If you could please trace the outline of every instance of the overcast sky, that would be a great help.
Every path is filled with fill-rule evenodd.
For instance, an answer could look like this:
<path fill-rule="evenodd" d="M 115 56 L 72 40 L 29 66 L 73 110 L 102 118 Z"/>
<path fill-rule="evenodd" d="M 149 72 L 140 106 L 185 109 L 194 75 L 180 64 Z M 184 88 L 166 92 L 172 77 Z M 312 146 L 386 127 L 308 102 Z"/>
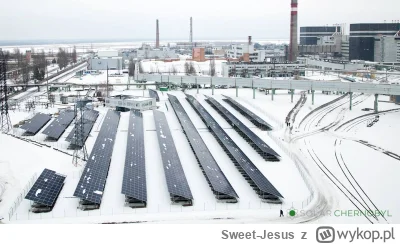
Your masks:
<path fill-rule="evenodd" d="M 202 0 L 198 1 L 182 0 L 39 0 L 2 0 L 0 19 L 0 40 L 77 39 L 130 39 L 151 40 L 155 38 L 155 19 L 160 19 L 160 38 L 166 40 L 184 40 L 189 39 L 189 19 L 192 15 L 194 22 L 194 39 L 219 39 L 223 40 L 244 39 L 250 34 L 255 39 L 289 39 L 290 5 L 290 0 Z M 344 23 L 382 22 L 400 19 L 400 0 L 299 0 L 299 26 Z"/>

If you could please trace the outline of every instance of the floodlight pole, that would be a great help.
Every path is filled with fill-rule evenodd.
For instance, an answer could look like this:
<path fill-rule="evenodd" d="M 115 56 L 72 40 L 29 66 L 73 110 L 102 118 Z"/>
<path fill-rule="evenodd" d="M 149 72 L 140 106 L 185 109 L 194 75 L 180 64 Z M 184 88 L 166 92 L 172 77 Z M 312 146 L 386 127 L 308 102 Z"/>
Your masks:
<path fill-rule="evenodd" d="M 106 92 L 107 93 L 106 96 L 108 99 L 109 95 L 109 84 L 108 69 L 108 63 L 107 65 L 107 83 L 106 87 L 107 85 Z"/>

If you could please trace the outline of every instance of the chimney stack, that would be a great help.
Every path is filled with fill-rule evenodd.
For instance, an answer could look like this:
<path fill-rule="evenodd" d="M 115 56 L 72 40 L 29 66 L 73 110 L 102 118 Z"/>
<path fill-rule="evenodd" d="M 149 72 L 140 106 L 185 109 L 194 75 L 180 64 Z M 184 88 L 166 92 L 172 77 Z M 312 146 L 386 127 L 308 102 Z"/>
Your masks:
<path fill-rule="evenodd" d="M 192 17 L 190 17 L 190 42 L 193 48 L 193 30 L 192 21 Z"/>
<path fill-rule="evenodd" d="M 297 60 L 298 50 L 298 25 L 297 21 L 298 19 L 298 0 L 291 0 L 291 17 L 290 36 L 289 56 L 289 61 L 294 62 Z"/>
<path fill-rule="evenodd" d="M 156 23 L 156 48 L 159 48 L 160 47 L 159 40 L 159 21 L 157 18 Z"/>
<path fill-rule="evenodd" d="M 248 45 L 250 46 L 252 43 L 252 36 L 248 36 Z"/>

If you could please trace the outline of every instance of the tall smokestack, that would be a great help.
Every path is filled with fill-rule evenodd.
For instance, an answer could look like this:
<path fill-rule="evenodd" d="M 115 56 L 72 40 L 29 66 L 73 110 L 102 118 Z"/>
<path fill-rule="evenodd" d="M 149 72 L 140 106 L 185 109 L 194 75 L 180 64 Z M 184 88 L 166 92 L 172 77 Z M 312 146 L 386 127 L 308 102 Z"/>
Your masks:
<path fill-rule="evenodd" d="M 190 42 L 193 48 L 193 26 L 192 23 L 193 25 L 192 18 L 192 17 L 190 17 Z"/>
<path fill-rule="evenodd" d="M 250 46 L 252 43 L 252 36 L 248 36 L 248 45 Z"/>
<path fill-rule="evenodd" d="M 159 48 L 160 47 L 159 42 L 159 21 L 157 18 L 156 23 L 156 48 Z"/>
<path fill-rule="evenodd" d="M 298 18 L 297 16 L 298 12 L 298 0 L 291 0 L 291 19 L 290 34 L 290 38 L 289 57 L 289 61 L 293 62 L 297 60 L 298 50 L 298 37 L 297 39 L 298 34 L 297 32 L 298 26 L 297 22 Z"/>

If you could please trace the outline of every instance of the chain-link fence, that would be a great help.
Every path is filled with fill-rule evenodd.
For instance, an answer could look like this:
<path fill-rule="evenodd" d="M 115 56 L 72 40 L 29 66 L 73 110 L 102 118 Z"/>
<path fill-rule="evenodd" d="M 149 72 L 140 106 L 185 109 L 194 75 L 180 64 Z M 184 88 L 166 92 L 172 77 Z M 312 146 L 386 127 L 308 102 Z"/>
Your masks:
<path fill-rule="evenodd" d="M 18 196 L 16 200 L 15 200 L 13 204 L 10 208 L 8 212 L 9 221 L 10 220 L 11 220 L 14 214 L 15 212 L 16 214 L 17 209 L 20 204 L 24 199 L 26 195 L 29 191 L 35 182 L 37 178 L 37 174 L 35 173 L 30 179 Z"/>
<path fill-rule="evenodd" d="M 84 211 L 78 209 L 78 199 L 59 199 L 56 203 L 63 205 L 62 201 L 69 201 L 68 204 L 76 204 L 76 208 L 70 207 L 72 208 L 64 209 L 55 207 L 51 212 L 45 213 L 32 213 L 29 209 L 19 210 L 12 215 L 10 212 L 10 221 L 27 220 L 52 219 L 55 218 L 69 218 L 99 216 L 133 215 L 138 214 L 181 213 L 187 213 L 194 212 L 198 213 L 205 212 L 210 215 L 220 213 L 226 211 L 232 214 L 249 211 L 264 211 L 277 214 L 278 217 L 281 209 L 286 213 L 291 209 L 303 209 L 312 202 L 313 196 L 311 195 L 303 201 L 289 202 L 285 202 L 282 204 L 276 204 L 259 201 L 251 201 L 241 200 L 237 203 L 201 202 L 194 201 L 194 205 L 185 207 L 185 206 L 170 204 L 156 204 L 149 205 L 145 208 L 132 208 L 125 206 L 110 208 L 101 208 L 96 210 Z"/>

